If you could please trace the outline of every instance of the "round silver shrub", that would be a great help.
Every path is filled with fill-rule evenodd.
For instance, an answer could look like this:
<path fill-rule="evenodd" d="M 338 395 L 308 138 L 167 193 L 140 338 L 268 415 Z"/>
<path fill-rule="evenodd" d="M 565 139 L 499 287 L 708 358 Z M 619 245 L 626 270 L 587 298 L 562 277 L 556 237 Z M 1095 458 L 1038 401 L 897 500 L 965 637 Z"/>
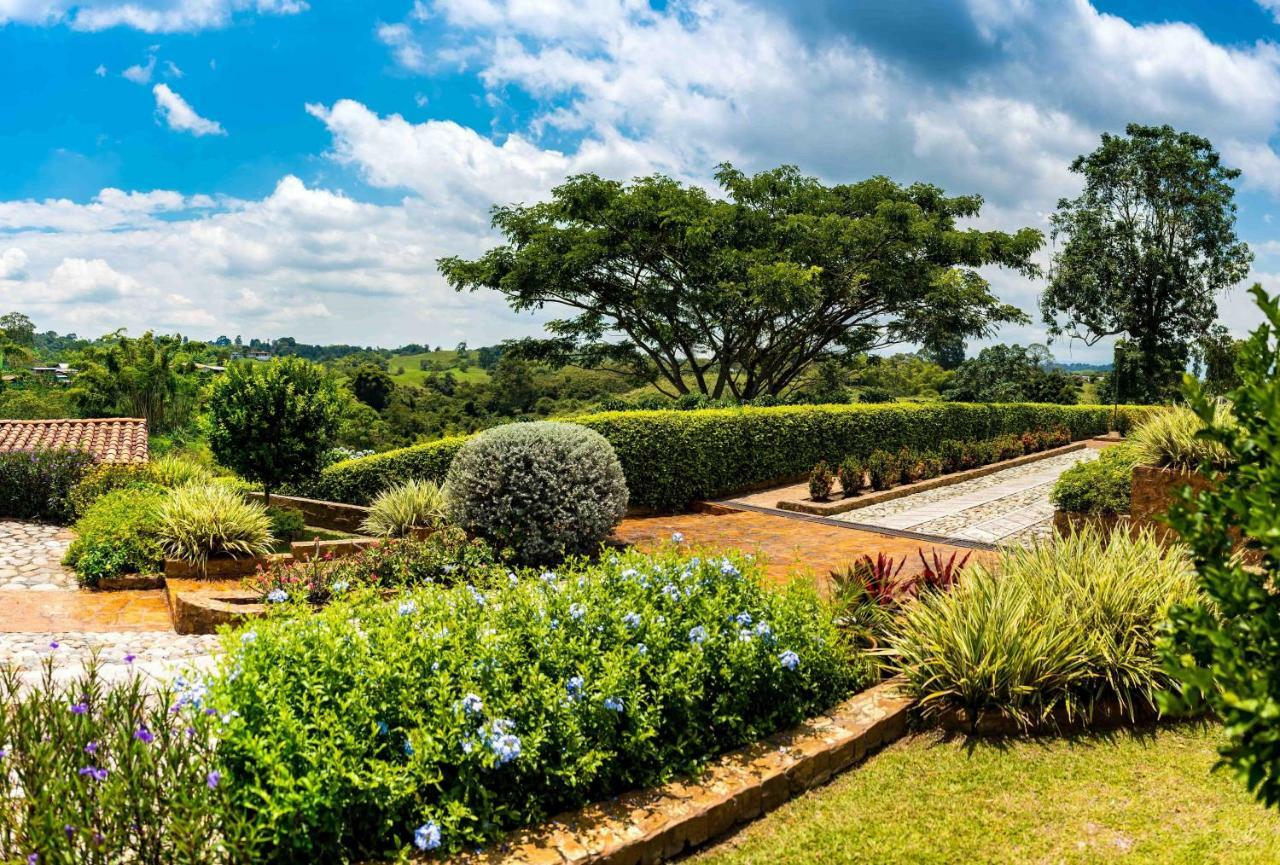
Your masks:
<path fill-rule="evenodd" d="M 621 466 L 611 444 L 597 432 L 575 424 L 556 422 L 514 423 L 489 430 L 467 441 L 455 456 L 449 468 L 445 485 L 447 511 L 453 523 L 501 548 L 509 548 L 523 563 L 550 563 L 567 555 L 594 552 L 624 516 L 629 494 Z"/>

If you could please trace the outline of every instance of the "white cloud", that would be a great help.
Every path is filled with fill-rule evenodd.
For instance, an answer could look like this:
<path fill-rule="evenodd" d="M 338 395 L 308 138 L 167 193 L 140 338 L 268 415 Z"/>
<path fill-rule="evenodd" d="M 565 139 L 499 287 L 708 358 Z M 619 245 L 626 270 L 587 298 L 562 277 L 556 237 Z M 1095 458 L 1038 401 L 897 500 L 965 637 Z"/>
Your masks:
<path fill-rule="evenodd" d="M 198 137 L 208 135 L 226 135 L 221 123 L 201 117 L 181 96 L 166 85 L 162 83 L 154 86 L 153 93 L 155 97 L 157 112 L 170 128 L 176 131 L 189 132 Z"/>
<path fill-rule="evenodd" d="M 227 26 L 236 14 L 294 15 L 307 10 L 309 5 L 301 0 L 125 0 L 82 0 L 0 0 L 0 25 L 12 22 L 36 25 L 68 24 L 75 29 L 94 31 L 118 27 L 127 27 L 150 33 L 173 32 L 187 32 Z"/>
<path fill-rule="evenodd" d="M 176 78 L 183 78 L 184 76 L 183 70 L 170 60 L 165 60 L 165 72 L 166 76 Z"/>
<path fill-rule="evenodd" d="M 100 64 L 95 70 L 95 74 L 99 77 L 105 77 L 107 74 L 107 69 L 104 64 Z"/>
<path fill-rule="evenodd" d="M 39 302 L 57 304 L 109 304 L 135 300 L 153 293 L 133 278 L 117 272 L 103 259 L 66 258 L 52 271 Z"/>
<path fill-rule="evenodd" d="M 1257 0 L 1258 5 L 1271 14 L 1276 21 L 1280 24 L 1280 0 Z"/>
<path fill-rule="evenodd" d="M 136 64 L 127 68 L 121 73 L 123 77 L 132 82 L 140 85 L 144 85 L 150 82 L 156 65 L 157 59 L 153 48 L 145 64 Z"/>
<path fill-rule="evenodd" d="M 26 278 L 28 257 L 20 248 L 12 247 L 4 250 L 0 257 L 0 280 L 16 280 Z"/>
<path fill-rule="evenodd" d="M 399 66 L 411 71 L 424 71 L 427 66 L 426 56 L 408 25 L 400 23 L 398 24 L 380 24 L 376 29 L 376 35 L 382 43 L 393 49 L 393 55 Z"/>

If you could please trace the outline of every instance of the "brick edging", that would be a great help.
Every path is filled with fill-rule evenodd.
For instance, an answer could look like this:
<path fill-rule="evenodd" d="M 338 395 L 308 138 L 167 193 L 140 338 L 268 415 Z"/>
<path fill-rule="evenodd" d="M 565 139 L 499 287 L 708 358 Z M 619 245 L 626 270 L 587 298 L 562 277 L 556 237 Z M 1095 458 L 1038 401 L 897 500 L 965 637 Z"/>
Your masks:
<path fill-rule="evenodd" d="M 839 704 L 827 714 L 806 721 L 799 726 L 716 758 L 699 777 L 630 793 L 562 815 L 538 827 L 517 831 L 487 851 L 462 855 L 449 861 L 461 865 L 647 865 L 678 856 L 778 807 L 794 796 L 820 785 L 906 733 L 912 700 L 903 691 L 897 678 L 873 687 Z"/>
<path fill-rule="evenodd" d="M 993 474 L 1002 470 L 1017 467 L 1086 448 L 1085 441 L 1078 441 L 1063 446 L 992 463 L 972 469 L 942 475 L 938 477 L 846 498 L 825 502 L 815 502 L 809 499 L 783 499 L 776 504 L 778 509 L 821 516 L 840 514 L 904 497 L 916 493 L 945 487 Z"/>

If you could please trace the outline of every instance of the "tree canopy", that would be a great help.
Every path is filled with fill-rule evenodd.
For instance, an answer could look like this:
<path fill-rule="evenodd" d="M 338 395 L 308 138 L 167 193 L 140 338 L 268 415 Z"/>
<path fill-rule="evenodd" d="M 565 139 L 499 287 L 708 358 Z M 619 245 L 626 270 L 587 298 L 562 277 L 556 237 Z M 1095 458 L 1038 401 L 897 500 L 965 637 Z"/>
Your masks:
<path fill-rule="evenodd" d="M 985 348 L 974 358 L 966 360 L 958 367 L 945 395 L 946 399 L 976 402 L 1040 402 L 1073 404 L 1078 401 L 1076 386 L 1071 377 L 1055 366 L 1053 357 L 1044 345 L 1025 346 L 1001 344 Z"/>
<path fill-rule="evenodd" d="M 1061 200 L 1052 219 L 1052 237 L 1065 241 L 1055 255 L 1049 285 L 1040 302 L 1044 318 L 1053 334 L 1066 334 L 1092 344 L 1105 337 L 1127 335 L 1138 351 L 1141 375 L 1135 376 L 1136 396 L 1153 402 L 1172 394 L 1185 368 L 1192 343 L 1205 335 L 1217 316 L 1216 295 L 1246 277 L 1253 256 L 1235 233 L 1234 189 L 1231 184 L 1241 172 L 1224 166 L 1209 140 L 1165 126 L 1155 127 L 1130 124 L 1124 136 L 1104 134 L 1099 148 L 1074 160 L 1070 170 L 1083 176 L 1086 187 L 1077 198 Z"/>
<path fill-rule="evenodd" d="M 448 282 L 457 290 L 495 289 L 518 311 L 564 306 L 573 313 L 545 325 L 552 339 L 522 341 L 508 349 L 537 358 L 613 369 L 651 381 L 668 395 L 695 393 L 744 399 L 784 393 L 819 358 L 910 342 L 939 345 L 949 338 L 989 336 L 1000 323 L 1026 321 L 1023 312 L 998 300 L 977 268 L 995 264 L 1034 276 L 1032 256 L 1044 240 L 1032 227 L 1009 233 L 958 227 L 957 222 L 978 215 L 983 199 L 975 195 L 948 197 L 938 187 L 920 183 L 904 186 L 882 177 L 830 187 L 788 165 L 750 176 L 726 164 L 716 173 L 724 198 L 659 174 L 623 183 L 588 173 L 568 178 L 545 203 L 495 207 L 492 223 L 507 241 L 474 260 L 446 257 L 438 263 Z"/>

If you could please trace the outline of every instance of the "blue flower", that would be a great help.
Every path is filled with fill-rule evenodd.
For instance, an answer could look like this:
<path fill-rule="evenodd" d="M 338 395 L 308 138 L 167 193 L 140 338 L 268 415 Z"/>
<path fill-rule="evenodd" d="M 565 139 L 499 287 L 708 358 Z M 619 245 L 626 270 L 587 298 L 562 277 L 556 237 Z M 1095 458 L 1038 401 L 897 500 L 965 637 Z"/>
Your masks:
<path fill-rule="evenodd" d="M 605 709 L 615 712 L 620 713 L 624 711 L 624 705 L 621 698 L 613 697 L 609 697 L 604 700 L 603 705 Z"/>
<path fill-rule="evenodd" d="M 483 701 L 477 694 L 469 693 L 459 702 L 459 706 L 466 715 L 471 716 L 480 714 L 483 709 Z"/>
<path fill-rule="evenodd" d="M 339 594 L 346 591 L 349 587 L 349 583 L 343 579 L 334 583 L 331 587 L 331 593 L 335 594 Z"/>
<path fill-rule="evenodd" d="M 571 699 L 581 699 L 584 682 L 583 677 L 575 675 L 568 680 L 566 684 L 566 691 Z"/>
<path fill-rule="evenodd" d="M 412 756 L 414 753 L 414 749 L 411 743 L 407 740 L 406 740 L 403 747 L 404 754 L 407 756 Z"/>
<path fill-rule="evenodd" d="M 413 614 L 417 609 L 416 602 L 409 600 L 399 604 L 398 609 L 399 616 L 408 616 Z"/>
<path fill-rule="evenodd" d="M 87 714 L 89 708 L 87 702 L 78 702 L 71 705 L 70 710 L 73 714 L 79 715 L 83 715 Z"/>
<path fill-rule="evenodd" d="M 79 776 L 90 777 L 97 781 L 102 782 L 106 780 L 108 776 L 108 769 L 89 766 L 80 769 L 78 772 Z"/>
<path fill-rule="evenodd" d="M 720 571 L 723 575 L 730 576 L 739 576 L 741 571 L 728 559 L 726 558 L 722 560 L 720 567 Z"/>
<path fill-rule="evenodd" d="M 680 591 L 674 584 L 666 584 L 662 589 L 662 594 L 670 600 L 675 601 L 680 600 Z"/>
<path fill-rule="evenodd" d="M 749 626 L 754 622 L 752 617 L 748 612 L 744 611 L 737 615 L 734 619 L 739 625 L 745 626 Z"/>
<path fill-rule="evenodd" d="M 689 631 L 689 641 L 694 644 L 701 644 L 706 640 L 707 636 L 706 629 L 702 626 L 696 626 Z"/>
<path fill-rule="evenodd" d="M 388 734 L 389 730 L 388 724 L 384 721 L 378 721 L 377 724 L 378 733 L 380 736 L 384 736 Z"/>
<path fill-rule="evenodd" d="M 639 572 L 633 568 L 629 568 L 621 572 L 620 576 L 624 579 L 633 579 L 639 575 Z"/>
<path fill-rule="evenodd" d="M 683 534 L 679 532 L 674 532 L 671 536 L 672 542 L 676 544 L 680 544 L 684 542 L 685 538 Z"/>
<path fill-rule="evenodd" d="M 738 638 L 740 642 L 750 642 L 753 638 L 754 635 L 752 631 L 744 628 L 739 631 Z"/>
<path fill-rule="evenodd" d="M 245 631 L 241 636 L 242 643 L 247 644 L 255 642 L 258 636 L 255 630 Z"/>
<path fill-rule="evenodd" d="M 482 606 L 486 604 L 486 599 L 483 593 L 482 593 L 473 586 L 469 584 L 466 587 L 471 596 L 477 604 Z"/>
<path fill-rule="evenodd" d="M 209 789 L 216 789 L 220 783 L 222 777 L 220 772 L 216 770 L 208 772 L 206 779 L 206 783 Z"/>
<path fill-rule="evenodd" d="M 779 662 L 785 669 L 793 671 L 798 668 L 800 661 L 799 656 L 791 650 L 783 651 L 779 656 Z"/>
<path fill-rule="evenodd" d="M 497 758 L 499 765 L 503 765 L 518 758 L 521 752 L 521 743 L 519 738 L 512 734 L 502 734 L 492 739 L 490 743 L 490 749 Z"/>
<path fill-rule="evenodd" d="M 414 845 L 421 851 L 431 851 L 439 848 L 441 844 L 441 831 L 436 821 L 429 821 L 416 829 L 414 835 Z"/>
<path fill-rule="evenodd" d="M 145 725 L 140 725 L 133 735 L 134 738 L 146 744 L 151 744 L 155 739 L 154 735 L 149 731 Z"/>
<path fill-rule="evenodd" d="M 646 644 L 640 643 L 642 644 L 637 644 L 636 649 L 637 653 L 643 656 L 647 654 L 648 650 Z"/>
<path fill-rule="evenodd" d="M 639 628 L 642 622 L 642 617 L 637 613 L 631 612 L 623 616 L 623 623 L 629 628 L 633 630 Z"/>
<path fill-rule="evenodd" d="M 283 590 L 279 588 L 274 589 L 266 595 L 266 601 L 273 603 L 281 603 L 287 601 L 288 597 L 287 593 Z"/>
<path fill-rule="evenodd" d="M 770 625 L 766 622 L 763 621 L 756 624 L 755 629 L 755 633 L 763 639 L 767 641 L 771 641 L 773 637 L 773 633 Z"/>
<path fill-rule="evenodd" d="M 554 571 L 547 570 L 540 575 L 541 580 L 546 583 L 552 583 L 557 580 L 557 576 Z"/>
<path fill-rule="evenodd" d="M 581 603 L 573 603 L 569 609 L 570 616 L 576 621 L 580 621 L 585 615 L 585 609 Z"/>

